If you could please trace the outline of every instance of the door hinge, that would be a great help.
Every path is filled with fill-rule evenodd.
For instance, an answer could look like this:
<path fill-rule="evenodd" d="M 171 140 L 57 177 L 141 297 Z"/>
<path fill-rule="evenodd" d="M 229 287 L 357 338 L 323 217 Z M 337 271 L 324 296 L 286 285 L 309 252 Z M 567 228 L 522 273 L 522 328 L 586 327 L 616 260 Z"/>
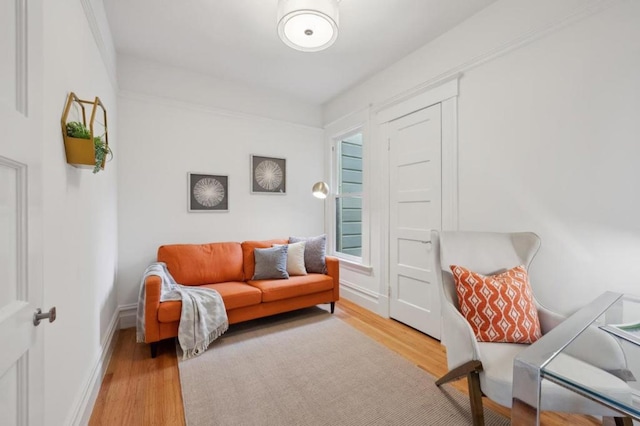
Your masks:
<path fill-rule="evenodd" d="M 390 285 L 388 288 L 388 297 L 391 298 L 392 294 L 392 289 Z"/>
<path fill-rule="evenodd" d="M 388 151 L 390 151 L 390 138 L 388 138 Z"/>

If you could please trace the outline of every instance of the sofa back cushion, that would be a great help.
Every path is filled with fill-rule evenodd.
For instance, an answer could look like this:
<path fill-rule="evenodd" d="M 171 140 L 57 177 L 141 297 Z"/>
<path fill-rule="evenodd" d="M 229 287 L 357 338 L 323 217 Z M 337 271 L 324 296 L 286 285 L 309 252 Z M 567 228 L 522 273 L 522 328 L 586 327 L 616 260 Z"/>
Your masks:
<path fill-rule="evenodd" d="M 255 241 L 245 241 L 241 243 L 242 249 L 242 253 L 244 268 L 244 280 L 250 280 L 253 278 L 255 271 L 255 263 L 254 248 L 271 248 L 273 244 L 288 244 L 288 239 L 273 239 L 275 240 Z"/>
<path fill-rule="evenodd" d="M 158 249 L 158 261 L 166 263 L 170 273 L 179 284 L 188 285 L 195 285 L 210 284 L 231 281 L 243 281 L 243 255 L 240 243 L 234 242 L 220 242 L 222 243 L 198 244 L 186 244 L 164 245 Z"/>

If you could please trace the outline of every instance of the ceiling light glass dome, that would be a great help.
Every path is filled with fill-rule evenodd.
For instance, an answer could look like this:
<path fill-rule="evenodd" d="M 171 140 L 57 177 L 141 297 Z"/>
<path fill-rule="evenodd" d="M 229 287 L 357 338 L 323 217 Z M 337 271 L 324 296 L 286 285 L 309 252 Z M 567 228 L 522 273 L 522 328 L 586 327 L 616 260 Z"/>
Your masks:
<path fill-rule="evenodd" d="M 278 6 L 278 33 L 283 42 L 294 49 L 307 52 L 314 52 L 324 50 L 334 43 L 338 35 L 338 0 L 280 0 Z"/>

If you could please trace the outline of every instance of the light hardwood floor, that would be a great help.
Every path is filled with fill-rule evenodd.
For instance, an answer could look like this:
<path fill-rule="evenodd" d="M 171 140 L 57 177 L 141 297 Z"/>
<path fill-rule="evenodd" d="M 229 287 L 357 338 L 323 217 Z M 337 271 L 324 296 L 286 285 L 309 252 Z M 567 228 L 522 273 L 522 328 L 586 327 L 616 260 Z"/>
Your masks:
<path fill-rule="evenodd" d="M 89 425 L 154 425 L 184 425 L 184 417 L 174 340 L 163 341 L 159 346 L 157 359 L 150 358 L 148 345 L 135 343 L 135 329 L 126 329 L 119 332 L 114 352 L 100 390 Z M 436 340 L 398 322 L 383 318 L 355 304 L 343 300 L 337 303 L 335 316 L 419 366 L 436 378 L 446 373 L 446 356 L 444 347 Z M 593 426 L 601 424 L 591 417 L 554 413 L 543 413 L 542 425 L 566 425 Z M 484 405 L 508 417 L 511 411 L 484 398 Z M 466 395 L 466 380 L 460 380 L 452 385 Z"/>

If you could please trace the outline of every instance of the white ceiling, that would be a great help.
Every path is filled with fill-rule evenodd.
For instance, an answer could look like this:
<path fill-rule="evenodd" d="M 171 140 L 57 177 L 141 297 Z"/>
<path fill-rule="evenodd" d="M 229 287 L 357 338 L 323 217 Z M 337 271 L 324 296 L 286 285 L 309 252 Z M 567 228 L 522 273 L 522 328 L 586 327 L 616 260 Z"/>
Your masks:
<path fill-rule="evenodd" d="M 219 79 L 276 92 L 313 104 L 322 104 L 437 37 L 496 0 L 341 0 L 339 7 L 340 32 L 336 43 L 327 50 L 314 53 L 299 52 L 288 47 L 278 39 L 276 26 L 277 0 L 103 0 L 118 54 L 135 57 L 207 74 Z"/>

